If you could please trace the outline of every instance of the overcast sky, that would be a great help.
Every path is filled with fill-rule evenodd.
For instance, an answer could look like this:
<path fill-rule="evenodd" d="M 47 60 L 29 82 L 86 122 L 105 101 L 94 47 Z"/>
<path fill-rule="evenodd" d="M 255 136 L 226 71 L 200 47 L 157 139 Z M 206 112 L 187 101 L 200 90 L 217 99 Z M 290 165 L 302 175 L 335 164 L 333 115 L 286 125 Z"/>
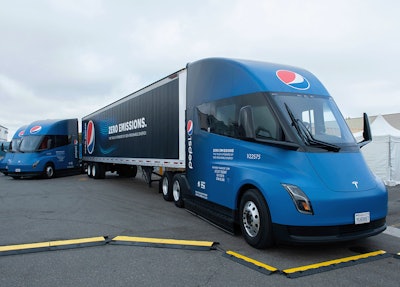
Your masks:
<path fill-rule="evenodd" d="M 218 56 L 266 61 L 302 67 L 314 73 L 324 84 L 335 100 L 345 117 L 360 117 L 364 111 L 370 115 L 400 113 L 400 92 L 398 80 L 400 76 L 400 0 L 324 0 L 285 0 L 204 0 L 200 1 L 178 0 L 163 1 L 159 0 L 117 0 L 113 1 L 91 0 L 18 0 L 12 1 L 0 0 L 0 124 L 9 128 L 9 140 L 18 127 L 36 120 L 60 118 L 80 118 L 124 96 L 184 67 L 188 63 L 202 58 Z"/>

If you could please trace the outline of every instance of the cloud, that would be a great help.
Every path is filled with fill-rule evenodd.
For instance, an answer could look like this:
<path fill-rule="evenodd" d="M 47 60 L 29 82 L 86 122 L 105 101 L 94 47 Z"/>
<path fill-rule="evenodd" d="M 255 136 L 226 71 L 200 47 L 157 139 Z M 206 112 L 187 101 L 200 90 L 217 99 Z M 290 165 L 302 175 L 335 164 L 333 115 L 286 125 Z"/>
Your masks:
<path fill-rule="evenodd" d="M 0 124 L 12 129 L 20 124 L 43 118 L 64 117 L 81 117 L 169 74 L 200 58 L 218 56 L 259 60 L 299 66 L 309 70 L 319 77 L 331 93 L 346 117 L 356 117 L 366 110 L 371 114 L 399 112 L 396 108 L 400 94 L 396 86 L 398 72 L 400 44 L 398 14 L 400 5 L 399 1 L 387 0 L 384 5 L 373 0 L 331 1 L 307 0 L 303 1 L 253 0 L 214 1 L 208 0 L 197 2 L 180 0 L 162 1 L 151 0 L 147 1 L 123 0 L 116 2 L 97 0 L 71 0 L 51 1 L 8 1 L 0 11 L 0 31 L 2 38 L 0 49 L 0 85 L 1 107 L 7 106 L 6 113 L 0 113 Z"/>

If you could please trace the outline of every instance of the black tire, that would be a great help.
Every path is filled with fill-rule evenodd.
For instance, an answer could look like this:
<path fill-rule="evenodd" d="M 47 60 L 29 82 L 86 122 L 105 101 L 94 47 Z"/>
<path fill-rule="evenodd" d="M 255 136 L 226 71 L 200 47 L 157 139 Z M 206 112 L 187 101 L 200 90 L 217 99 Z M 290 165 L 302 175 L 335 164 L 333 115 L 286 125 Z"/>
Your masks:
<path fill-rule="evenodd" d="M 240 202 L 239 217 L 240 228 L 245 239 L 248 244 L 258 249 L 262 249 L 273 246 L 273 240 L 271 217 L 268 206 L 263 197 L 257 189 L 248 189 L 243 196 Z"/>
<path fill-rule="evenodd" d="M 173 197 L 174 203 L 177 207 L 182 208 L 184 207 L 183 194 L 185 192 L 186 184 L 184 179 L 182 175 L 180 174 L 176 174 L 173 179 L 172 190 Z"/>
<path fill-rule="evenodd" d="M 173 200 L 172 187 L 173 177 L 173 173 L 169 171 L 166 171 L 162 176 L 160 181 L 159 184 L 159 189 L 160 193 L 162 193 L 164 200 L 168 201 L 172 201 Z"/>
<path fill-rule="evenodd" d="M 50 179 L 54 177 L 55 176 L 55 172 L 54 165 L 51 163 L 47 163 L 45 166 L 45 167 L 43 171 L 43 178 L 48 179 Z"/>
<path fill-rule="evenodd" d="M 93 177 L 92 170 L 92 164 L 87 164 L 87 174 L 89 178 L 92 178 Z"/>
<path fill-rule="evenodd" d="M 105 177 L 105 168 L 103 164 L 101 163 L 94 163 L 92 167 L 92 176 L 96 179 L 104 179 Z"/>

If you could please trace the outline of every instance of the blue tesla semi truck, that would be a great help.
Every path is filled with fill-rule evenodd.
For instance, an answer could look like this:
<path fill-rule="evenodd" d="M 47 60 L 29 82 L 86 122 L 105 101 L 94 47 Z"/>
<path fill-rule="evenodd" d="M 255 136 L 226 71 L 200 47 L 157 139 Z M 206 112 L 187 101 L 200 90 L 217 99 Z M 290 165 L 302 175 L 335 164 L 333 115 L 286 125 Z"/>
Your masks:
<path fill-rule="evenodd" d="M 185 68 L 82 118 L 83 140 L 83 159 L 88 167 L 88 176 L 104 179 L 106 171 L 116 171 L 123 175 L 136 175 L 137 165 L 141 168 L 150 185 L 154 174 L 160 175 L 159 188 L 165 200 L 174 201 L 177 206 L 185 208 L 232 232 L 240 230 L 247 242 L 258 249 L 268 247 L 277 242 L 313 243 L 346 241 L 376 235 L 385 230 L 388 198 L 386 187 L 369 169 L 359 149 L 371 140 L 368 118 L 364 113 L 364 141 L 357 143 L 333 99 L 318 79 L 308 71 L 294 67 L 262 62 L 219 58 L 211 58 L 189 63 Z"/>
<path fill-rule="evenodd" d="M 19 152 L 19 146 L 23 135 L 25 131 L 26 126 L 22 126 L 16 131 L 11 140 L 8 149 L 5 154 L 3 159 L 0 162 L 0 170 L 3 174 L 8 175 L 8 163 L 11 162 L 12 158 L 13 158 L 15 153 Z"/>
<path fill-rule="evenodd" d="M 63 119 L 61 120 L 46 120 L 36 121 L 27 126 L 19 146 L 19 152 L 14 154 L 13 158 L 8 163 L 8 175 L 16 179 L 27 176 L 42 176 L 45 178 L 52 178 L 56 173 L 71 172 L 80 169 L 79 147 L 78 136 L 78 119 Z"/>

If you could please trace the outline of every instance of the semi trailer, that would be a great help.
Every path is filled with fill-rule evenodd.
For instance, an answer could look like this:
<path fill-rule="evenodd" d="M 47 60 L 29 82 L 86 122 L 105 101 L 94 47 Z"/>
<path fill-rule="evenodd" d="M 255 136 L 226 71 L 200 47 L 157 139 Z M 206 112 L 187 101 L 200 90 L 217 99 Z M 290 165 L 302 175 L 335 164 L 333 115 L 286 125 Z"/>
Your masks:
<path fill-rule="evenodd" d="M 372 139 L 367 117 L 364 113 L 364 141 L 356 142 L 334 100 L 319 80 L 306 70 L 290 66 L 255 61 L 219 58 L 209 58 L 190 63 L 184 68 L 82 118 L 83 148 L 83 160 L 87 165 L 88 176 L 97 179 L 105 178 L 106 171 L 115 171 L 124 176 L 136 176 L 138 166 L 143 170 L 147 181 L 151 183 L 155 173 L 160 175 L 159 188 L 165 200 L 174 202 L 176 206 L 185 208 L 230 232 L 241 231 L 247 243 L 256 248 L 266 248 L 277 242 L 311 243 L 347 241 L 375 235 L 385 230 L 388 198 L 386 187 L 369 169 L 359 149 Z"/>

